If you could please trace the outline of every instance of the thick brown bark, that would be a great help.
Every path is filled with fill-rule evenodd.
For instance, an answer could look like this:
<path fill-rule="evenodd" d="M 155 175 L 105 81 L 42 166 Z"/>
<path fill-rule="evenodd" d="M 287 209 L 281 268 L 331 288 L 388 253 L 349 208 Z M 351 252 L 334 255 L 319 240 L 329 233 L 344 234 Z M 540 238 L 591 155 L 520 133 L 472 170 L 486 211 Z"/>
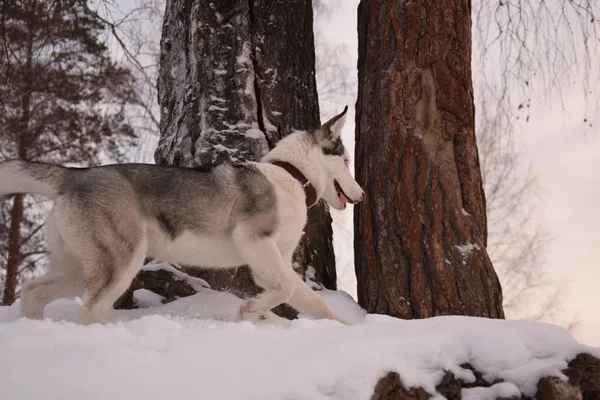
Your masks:
<path fill-rule="evenodd" d="M 218 2 L 195 0 L 172 0 L 167 2 L 163 29 L 158 89 L 161 108 L 161 138 L 155 156 L 156 163 L 188 166 L 214 164 L 229 160 L 258 160 L 283 137 L 295 129 L 313 129 L 319 126 L 319 111 L 314 68 L 314 43 L 312 21 L 312 5 L 310 0 L 278 1 L 262 1 L 234 0 Z M 320 204 L 311 208 L 305 236 L 295 255 L 297 270 L 303 273 L 311 265 L 316 271 L 316 276 L 327 288 L 335 288 L 336 282 L 332 236 L 331 219 L 326 208 Z M 257 289 L 246 266 L 230 271 L 185 270 L 208 281 L 214 289 L 231 291 L 240 295 L 256 293 Z"/>
<path fill-rule="evenodd" d="M 16 194 L 13 200 L 13 206 L 11 212 L 11 218 L 8 248 L 8 259 L 6 269 L 5 283 L 2 303 L 6 306 L 13 304 L 16 299 L 16 290 L 19 279 L 19 275 L 18 271 L 21 260 L 20 253 L 20 240 L 21 242 L 20 228 L 23 216 L 23 204 L 24 194 Z"/>
<path fill-rule="evenodd" d="M 486 224 L 485 203 L 474 129 L 474 110 L 471 74 L 471 33 L 470 0 L 432 1 L 362 0 L 358 12 L 359 48 L 359 85 L 356 120 L 356 178 L 367 193 L 366 201 L 355 207 L 355 254 L 359 303 L 369 311 L 405 318 L 423 318 L 438 315 L 457 314 L 503 318 L 501 287 L 486 250 Z"/>

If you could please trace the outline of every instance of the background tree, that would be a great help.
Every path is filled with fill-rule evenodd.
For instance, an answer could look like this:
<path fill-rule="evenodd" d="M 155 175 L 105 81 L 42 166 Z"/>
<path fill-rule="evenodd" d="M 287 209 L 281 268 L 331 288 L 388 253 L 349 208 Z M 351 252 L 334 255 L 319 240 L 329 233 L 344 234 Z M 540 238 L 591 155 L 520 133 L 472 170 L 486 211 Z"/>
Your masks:
<path fill-rule="evenodd" d="M 504 317 L 500 284 L 487 253 L 487 226 L 485 204 L 474 127 L 475 122 L 471 73 L 471 9 L 469 0 L 457 0 L 443 3 L 427 0 L 412 2 L 381 0 L 362 0 L 358 12 L 359 52 L 359 82 L 356 123 L 356 177 L 367 193 L 367 200 L 355 208 L 355 255 L 359 303 L 370 312 L 383 313 L 404 318 L 418 318 L 448 314 L 473 315 L 500 318 Z"/>
<path fill-rule="evenodd" d="M 297 0 L 288 2 L 240 1 L 208 3 L 202 1 L 175 0 L 167 2 L 164 19 L 158 87 L 159 102 L 161 107 L 161 138 L 155 156 L 156 162 L 179 165 L 209 165 L 229 160 L 257 160 L 293 129 L 313 129 L 319 125 L 319 106 L 316 94 L 312 5 L 308 0 Z M 303 239 L 294 257 L 297 271 L 329 288 L 336 288 L 335 263 L 332 244 L 331 218 L 325 205 L 319 204 L 309 210 L 309 219 Z M 246 266 L 232 271 L 187 271 L 204 278 L 216 289 L 227 289 L 243 296 L 256 290 Z"/>
<path fill-rule="evenodd" d="M 1 159 L 16 158 L 60 163 L 97 164 L 110 158 L 121 161 L 125 150 L 135 143 L 135 134 L 125 119 L 124 106 L 132 100 L 132 76 L 128 70 L 117 66 L 110 58 L 107 47 L 98 38 L 104 27 L 89 9 L 86 0 L 71 0 L 52 2 L 33 0 L 3 2 L 1 10 L 0 93 Z M 42 260 L 38 258 L 44 251 L 38 234 L 43 230 L 36 216 L 45 206 L 32 196 L 15 195 L 11 204 L 2 203 L 0 243 L 3 247 L 2 277 L 4 281 L 3 303 L 7 305 L 15 301 L 20 277 Z"/>

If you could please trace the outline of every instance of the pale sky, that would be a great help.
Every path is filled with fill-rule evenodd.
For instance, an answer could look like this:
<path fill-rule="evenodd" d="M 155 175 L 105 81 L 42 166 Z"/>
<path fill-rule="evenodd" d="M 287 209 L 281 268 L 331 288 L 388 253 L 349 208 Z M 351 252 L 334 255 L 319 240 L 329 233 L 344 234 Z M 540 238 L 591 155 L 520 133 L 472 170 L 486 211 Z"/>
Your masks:
<path fill-rule="evenodd" d="M 575 336 L 586 343 L 600 346 L 600 291 L 598 287 L 600 280 L 600 179 L 600 128 L 589 129 L 584 135 L 581 118 L 564 117 L 559 103 L 551 107 L 534 107 L 529 128 L 520 137 L 526 156 L 539 174 L 543 191 L 541 196 L 544 221 L 553 237 L 547 257 L 548 269 L 558 280 L 566 285 L 564 292 L 568 309 L 579 315 L 582 325 Z M 567 112 L 582 106 L 583 100 L 575 88 L 567 97 Z"/>

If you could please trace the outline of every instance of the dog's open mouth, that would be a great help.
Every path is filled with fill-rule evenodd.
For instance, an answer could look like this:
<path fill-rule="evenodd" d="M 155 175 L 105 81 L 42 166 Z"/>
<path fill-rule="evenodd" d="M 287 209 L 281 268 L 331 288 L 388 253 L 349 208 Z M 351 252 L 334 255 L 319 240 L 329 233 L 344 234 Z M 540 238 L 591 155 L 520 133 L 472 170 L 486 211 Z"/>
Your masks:
<path fill-rule="evenodd" d="M 338 180 L 334 180 L 334 186 L 336 190 L 338 197 L 340 201 L 344 208 L 347 204 L 353 204 L 356 202 L 352 200 L 346 195 L 337 181 Z"/>

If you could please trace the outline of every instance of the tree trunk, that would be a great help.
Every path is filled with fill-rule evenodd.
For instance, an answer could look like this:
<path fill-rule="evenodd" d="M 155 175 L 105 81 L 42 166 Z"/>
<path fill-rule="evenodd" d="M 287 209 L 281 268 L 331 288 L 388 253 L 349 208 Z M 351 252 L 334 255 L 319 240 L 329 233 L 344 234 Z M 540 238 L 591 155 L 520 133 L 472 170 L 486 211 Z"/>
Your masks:
<path fill-rule="evenodd" d="M 197 0 L 169 0 L 166 6 L 162 37 L 158 92 L 161 109 L 161 136 L 155 159 L 157 163 L 186 166 L 215 164 L 229 160 L 258 160 L 282 138 L 295 129 L 314 129 L 320 125 L 315 75 L 312 4 L 310 0 L 276 1 L 245 1 L 235 0 L 216 2 Z M 309 210 L 309 219 L 304 238 L 295 255 L 297 270 L 303 274 L 310 265 L 315 269 L 317 279 L 328 288 L 335 288 L 336 280 L 332 242 L 331 219 L 326 206 L 319 204 Z M 246 266 L 230 271 L 185 271 L 207 280 L 214 289 L 231 291 L 239 295 L 255 294 L 258 289 L 254 284 Z"/>
<path fill-rule="evenodd" d="M 359 303 L 369 311 L 404 318 L 417 318 L 453 314 L 503 318 L 501 287 L 486 250 L 487 241 L 485 202 L 474 130 L 474 109 L 470 62 L 471 58 L 470 0 L 433 1 L 361 0 L 358 13 L 359 51 L 359 81 L 356 123 L 356 178 L 367 193 L 366 201 L 355 207 L 355 254 Z"/>
<path fill-rule="evenodd" d="M 17 286 L 19 279 L 19 271 L 18 271 L 21 260 L 20 253 L 20 243 L 21 239 L 20 230 L 21 223 L 23 216 L 23 204 L 24 194 L 18 194 L 14 196 L 11 214 L 11 219 L 9 235 L 8 250 L 8 258 L 6 268 L 5 284 L 2 303 L 6 306 L 13 304 L 16 298 L 15 296 Z"/>
<path fill-rule="evenodd" d="M 21 226 L 23 218 L 24 200 L 24 194 L 20 193 L 15 195 L 11 212 L 11 219 L 8 244 L 8 256 L 6 268 L 5 286 L 3 296 L 3 305 L 12 305 L 16 299 L 16 291 L 19 280 L 19 268 L 21 261 Z M 34 34 L 29 29 L 26 51 L 27 56 L 25 66 L 25 70 L 24 89 L 21 98 L 21 115 L 19 121 L 19 125 L 17 145 L 17 154 L 20 159 L 27 159 L 27 150 L 30 143 L 29 134 L 29 130 L 31 99 L 31 90 L 33 62 L 33 42 Z"/>

